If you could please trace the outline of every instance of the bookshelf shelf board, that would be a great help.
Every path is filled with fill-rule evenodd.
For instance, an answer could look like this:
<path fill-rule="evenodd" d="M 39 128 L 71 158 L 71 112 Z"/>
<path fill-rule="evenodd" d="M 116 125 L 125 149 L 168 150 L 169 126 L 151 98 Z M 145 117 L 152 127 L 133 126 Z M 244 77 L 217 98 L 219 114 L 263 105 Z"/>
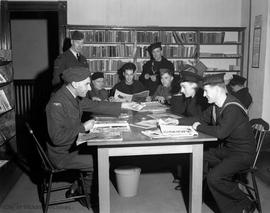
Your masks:
<path fill-rule="evenodd" d="M 237 45 L 242 45 L 242 43 L 240 42 L 225 42 L 223 43 L 203 43 L 199 44 L 202 46 L 206 45 L 204 46 L 211 45 L 230 45 L 228 46 Z"/>
<path fill-rule="evenodd" d="M 239 73 L 241 71 L 239 70 L 210 70 L 212 71 L 208 70 L 203 72 L 208 73 L 213 73 L 213 72 L 217 73 L 221 72 L 219 73 L 225 73 L 223 72 L 230 73 L 235 73 L 235 72 Z"/>
<path fill-rule="evenodd" d="M 118 44 L 123 45 L 134 45 L 134 42 L 86 42 L 85 41 L 84 46 L 101 45 L 120 45 Z"/>
<path fill-rule="evenodd" d="M 222 57 L 218 56 L 220 57 L 211 56 L 207 57 L 201 56 L 198 58 L 203 59 L 238 59 L 242 57 L 240 56 L 233 56 L 235 57 L 227 56 Z"/>
<path fill-rule="evenodd" d="M 97 57 L 87 58 L 88 61 L 95 60 L 106 60 L 107 58 L 107 60 L 111 59 L 109 60 L 114 59 L 134 59 L 134 58 L 130 56 L 131 57 Z"/>

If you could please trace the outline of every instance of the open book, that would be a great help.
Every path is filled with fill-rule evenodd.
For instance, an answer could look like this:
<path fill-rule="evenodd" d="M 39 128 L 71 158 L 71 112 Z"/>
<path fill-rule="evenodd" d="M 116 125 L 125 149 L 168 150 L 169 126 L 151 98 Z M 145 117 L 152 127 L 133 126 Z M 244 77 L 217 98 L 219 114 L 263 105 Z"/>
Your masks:
<path fill-rule="evenodd" d="M 115 92 L 114 96 L 115 100 L 115 101 L 120 102 L 132 102 L 130 101 L 138 102 L 142 102 L 146 101 L 146 99 L 149 95 L 149 90 L 143 91 L 139 93 L 131 94 L 127 94 L 120 91 L 116 89 Z"/>

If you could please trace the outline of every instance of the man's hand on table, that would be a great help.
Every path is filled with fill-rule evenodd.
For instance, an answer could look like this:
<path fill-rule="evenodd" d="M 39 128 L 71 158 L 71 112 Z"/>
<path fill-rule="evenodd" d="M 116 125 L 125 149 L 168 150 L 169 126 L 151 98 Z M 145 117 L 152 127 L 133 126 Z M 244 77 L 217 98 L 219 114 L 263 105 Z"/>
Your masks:
<path fill-rule="evenodd" d="M 122 109 L 133 110 L 137 111 L 141 108 L 143 107 L 139 104 L 135 102 L 123 102 L 121 106 Z"/>
<path fill-rule="evenodd" d="M 194 124 L 193 122 L 192 128 L 195 130 L 197 130 L 197 127 L 202 124 L 199 122 L 195 122 Z"/>
<path fill-rule="evenodd" d="M 159 124 L 172 125 L 178 125 L 179 123 L 178 119 L 172 118 L 168 118 L 164 119 L 161 119 L 161 121 L 159 121 Z"/>
<path fill-rule="evenodd" d="M 84 126 L 86 132 L 91 130 L 91 128 L 92 130 L 95 122 L 95 120 L 91 119 L 93 120 L 89 120 L 83 123 L 83 127 Z"/>

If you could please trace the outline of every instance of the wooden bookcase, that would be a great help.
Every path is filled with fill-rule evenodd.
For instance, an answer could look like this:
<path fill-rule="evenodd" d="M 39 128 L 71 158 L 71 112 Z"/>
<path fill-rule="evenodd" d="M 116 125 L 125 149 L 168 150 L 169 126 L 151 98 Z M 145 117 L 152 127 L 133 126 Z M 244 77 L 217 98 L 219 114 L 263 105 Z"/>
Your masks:
<path fill-rule="evenodd" d="M 176 73 L 180 70 L 183 64 L 193 61 L 197 62 L 199 60 L 205 64 L 207 68 L 205 74 L 211 73 L 224 72 L 229 75 L 243 73 L 244 40 L 245 28 L 241 27 L 140 27 L 96 26 L 67 25 L 67 38 L 74 30 L 78 30 L 84 33 L 84 42 L 83 53 L 88 60 L 90 72 L 101 71 L 105 73 L 106 87 L 112 87 L 118 80 L 117 71 L 123 63 L 131 61 L 137 65 L 137 76 L 141 73 L 143 64 L 149 59 L 147 48 L 151 43 L 158 42 L 162 42 L 163 53 L 166 58 L 173 62 Z"/>
<path fill-rule="evenodd" d="M 12 62 L 7 63 L 9 64 L 0 65 L 0 189 L 0 203 L 4 199 L 6 195 L 17 180 L 20 174 L 20 172 L 14 161 L 14 157 L 17 152 L 16 136 L 15 113 L 15 98 L 13 80 L 13 73 Z M 10 51 L 6 50 L 0 50 L 0 57 L 5 59 L 10 60 Z"/>

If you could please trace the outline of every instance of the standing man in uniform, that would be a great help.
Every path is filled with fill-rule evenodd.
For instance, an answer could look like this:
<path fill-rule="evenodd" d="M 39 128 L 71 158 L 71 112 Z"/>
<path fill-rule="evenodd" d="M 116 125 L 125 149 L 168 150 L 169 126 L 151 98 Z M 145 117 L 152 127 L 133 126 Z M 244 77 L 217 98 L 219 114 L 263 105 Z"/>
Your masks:
<path fill-rule="evenodd" d="M 71 35 L 71 47 L 63 53 L 59 55 L 55 61 L 54 65 L 54 69 L 52 82 L 53 90 L 55 91 L 60 88 L 63 84 L 62 74 L 64 70 L 65 70 L 71 67 L 88 67 L 88 64 L 86 58 L 81 53 L 84 41 L 84 35 L 82 32 L 78 31 L 74 31 Z"/>
<path fill-rule="evenodd" d="M 161 42 L 151 44 L 148 48 L 148 51 L 150 56 L 150 60 L 146 62 L 143 66 L 143 70 L 141 75 L 140 75 L 139 79 L 142 83 L 146 89 L 150 91 L 150 96 L 153 96 L 159 84 L 160 85 L 161 84 L 160 79 L 160 68 L 166 68 L 170 70 L 174 73 L 174 65 L 163 56 Z"/>
<path fill-rule="evenodd" d="M 83 123 L 81 121 L 82 111 L 88 111 L 101 114 L 116 115 L 120 115 L 121 108 L 128 109 L 137 104 L 131 103 L 114 103 L 103 101 L 98 102 L 89 100 L 88 98 L 84 98 L 89 90 L 91 90 L 90 83 L 89 71 L 87 68 L 79 67 L 72 67 L 64 71 L 62 76 L 65 83 L 59 90 L 54 93 L 46 107 L 47 122 L 48 130 L 51 141 L 47 144 L 49 157 L 55 166 L 60 169 L 80 169 L 86 173 L 85 182 L 87 189 L 87 193 L 90 193 L 91 183 L 92 185 L 93 162 L 92 155 L 88 154 L 81 154 L 75 143 L 79 133 L 91 132 L 94 124 L 94 120 L 89 120 Z M 66 194 L 68 197 L 77 193 L 78 188 L 76 184 L 73 184 L 69 191 Z"/>
<path fill-rule="evenodd" d="M 231 89 L 231 94 L 237 98 L 244 106 L 248 110 L 252 102 L 252 98 L 249 92 L 249 91 L 248 87 L 245 87 L 244 84 L 245 84 L 246 78 L 243 77 L 238 75 L 233 75 L 233 77 L 230 81 L 229 85 Z"/>
<path fill-rule="evenodd" d="M 255 209 L 255 205 L 247 196 L 244 192 L 240 190 L 237 183 L 233 179 L 234 175 L 243 170 L 250 168 L 254 158 L 255 152 L 255 141 L 246 111 L 238 99 L 231 95 L 226 93 L 226 87 L 224 81 L 224 73 L 220 74 L 207 75 L 203 80 L 204 90 L 204 96 L 208 99 L 208 103 L 212 105 L 202 113 L 203 114 L 198 118 L 189 118 L 177 120 L 175 123 L 182 124 L 190 124 L 196 130 L 217 137 L 219 142 L 222 143 L 218 147 L 210 149 L 204 153 L 204 176 L 206 179 L 208 187 L 214 198 L 221 213 L 253 213 Z M 167 123 L 173 123 L 172 119 L 171 121 L 167 121 Z"/>

